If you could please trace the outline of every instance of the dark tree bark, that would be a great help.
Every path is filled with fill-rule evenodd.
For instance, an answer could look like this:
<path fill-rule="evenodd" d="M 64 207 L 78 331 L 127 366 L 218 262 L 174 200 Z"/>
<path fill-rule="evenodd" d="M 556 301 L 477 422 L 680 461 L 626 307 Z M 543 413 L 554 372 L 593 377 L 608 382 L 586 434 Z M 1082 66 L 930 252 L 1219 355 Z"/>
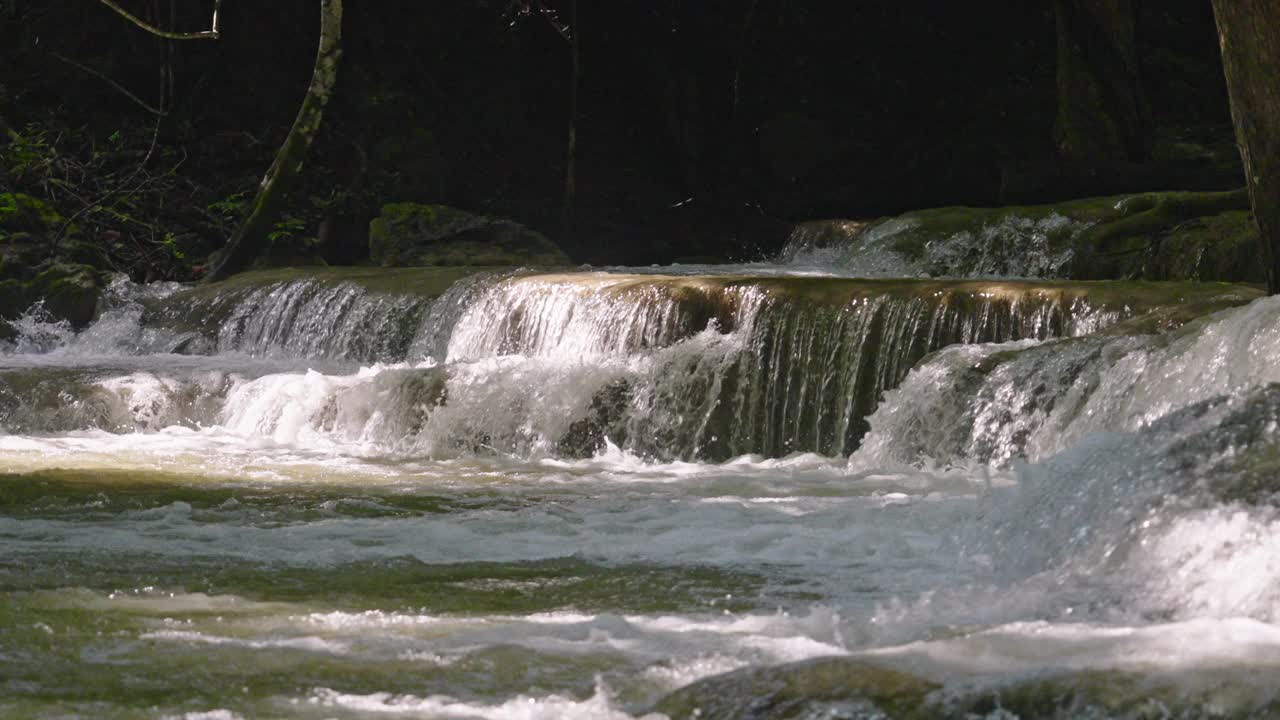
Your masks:
<path fill-rule="evenodd" d="M 1213 0 L 1233 120 L 1255 218 L 1260 229 L 1269 293 L 1280 294 L 1280 3 L 1275 0 Z"/>
<path fill-rule="evenodd" d="M 319 45 L 310 86 L 288 135 L 263 179 L 248 216 L 228 242 L 220 257 L 207 274 L 207 280 L 216 281 L 247 268 L 267 245 L 267 238 L 272 229 L 288 193 L 300 171 L 308 149 L 320 126 L 324 109 L 333 91 L 341 56 L 342 0 L 320 0 L 321 21 Z"/>
<path fill-rule="evenodd" d="M 1056 143 L 1064 159 L 1093 168 L 1146 161 L 1148 155 L 1150 115 L 1140 82 L 1135 43 L 1133 0 L 1054 0 L 1057 25 L 1057 58 L 1058 112 L 1054 131 Z"/>

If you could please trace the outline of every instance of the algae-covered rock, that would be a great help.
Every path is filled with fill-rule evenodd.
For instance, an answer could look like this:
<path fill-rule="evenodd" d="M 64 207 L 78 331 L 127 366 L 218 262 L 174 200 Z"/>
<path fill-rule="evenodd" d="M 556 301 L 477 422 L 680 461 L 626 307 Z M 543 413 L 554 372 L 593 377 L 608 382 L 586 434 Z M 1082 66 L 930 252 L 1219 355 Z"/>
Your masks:
<path fill-rule="evenodd" d="M 371 260 L 383 266 L 446 266 L 469 265 L 515 266 L 524 265 L 566 265 L 572 262 L 556 245 L 544 236 L 512 221 L 475 215 L 448 206 L 411 203 L 396 203 L 383 206 L 380 215 L 371 222 L 369 237 Z"/>
<path fill-rule="evenodd" d="M 1002 276 L 1081 279 L 1210 280 L 1260 283 L 1263 279 L 1258 231 L 1249 213 L 1249 198 L 1244 191 L 1225 192 L 1164 192 L 1074 200 L 1050 205 L 985 208 L 953 207 L 919 210 L 868 224 L 838 219 L 798 225 L 783 257 L 787 260 L 803 259 L 807 255 L 873 276 L 983 277 Z"/>
<path fill-rule="evenodd" d="M 937 686 L 929 681 L 904 673 L 849 658 L 826 658 L 773 667 L 751 668 L 709 678 L 673 692 L 658 702 L 653 709 L 675 720 L 693 719 L 704 720 L 782 720 L 805 717 L 916 717 L 925 704 L 928 696 Z"/>
<path fill-rule="evenodd" d="M 93 319 L 101 289 L 100 278 L 95 269 L 87 265 L 57 264 L 41 272 L 26 286 L 26 299 L 30 302 L 43 300 L 45 309 L 57 319 L 65 319 L 75 327 L 83 327 Z"/>
<path fill-rule="evenodd" d="M 1275 717 L 1278 703 L 1271 685 L 1264 680 L 1269 674 L 1241 668 L 1204 668 L 1194 673 L 1151 674 L 1117 669 L 1073 671 L 988 687 L 961 688 L 938 694 L 925 715 L 940 718 L 1222 718 L 1252 718 Z"/>
<path fill-rule="evenodd" d="M 1206 668 L 1194 672 L 1148 673 L 1122 669 L 1078 670 L 1022 677 L 1009 682 L 960 681 L 942 686 L 928 679 L 853 658 L 826 658 L 773 667 L 747 669 L 709 678 L 670 693 L 652 708 L 674 720 L 694 719 L 807 720 L 811 718 L 878 718 L 906 720 L 941 718 L 959 720 L 978 718 L 1245 718 L 1274 717 L 1279 704 L 1266 673 L 1249 672 L 1239 667 Z"/>

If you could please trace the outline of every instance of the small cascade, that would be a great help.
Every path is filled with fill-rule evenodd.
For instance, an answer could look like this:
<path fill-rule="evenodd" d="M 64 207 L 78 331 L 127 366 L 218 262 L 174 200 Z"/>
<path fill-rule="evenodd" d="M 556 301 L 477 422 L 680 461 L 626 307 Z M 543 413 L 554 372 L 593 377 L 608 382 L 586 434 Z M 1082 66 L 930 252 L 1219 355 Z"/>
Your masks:
<path fill-rule="evenodd" d="M 0 606 L 7 612 L 0 669 L 18 700 L 0 699 L 0 715 L 113 714 L 231 717 L 386 714 L 736 717 L 762 709 L 790 716 L 1131 716 L 1137 714 L 1264 716 L 1275 706 L 1280 630 L 1280 299 L 1234 285 L 849 278 L 733 271 L 717 275 L 668 272 L 445 274 L 437 270 L 273 272 L 197 288 L 112 286 L 95 323 L 78 334 L 32 310 L 0 353 Z M 155 693 L 134 697 L 137 677 L 154 678 Z"/>
<path fill-rule="evenodd" d="M 1280 301 L 1265 297 L 1246 307 L 1227 311 L 1164 335 L 1089 337 L 1042 343 L 952 347 L 939 353 L 912 372 L 869 419 L 872 429 L 858 461 L 870 465 L 927 459 L 942 463 L 991 463 L 1001 467 L 1023 458 L 1035 461 L 1047 458 L 1099 433 L 1137 431 L 1178 410 L 1219 397 L 1235 397 L 1280 380 L 1280 371 L 1272 359 L 1280 354 Z"/>
<path fill-rule="evenodd" d="M 825 281 L 796 292 L 786 284 L 732 287 L 735 311 L 730 322 L 732 340 L 708 344 L 706 351 L 695 353 L 674 352 L 660 357 L 658 367 L 636 388 L 631 415 L 622 428 L 627 448 L 654 455 L 662 448 L 679 448 L 677 457 L 727 457 L 750 453 L 778 456 L 803 450 L 841 456 L 855 448 L 866 427 L 863 418 L 874 409 L 883 391 L 895 386 L 920 358 L 943 346 L 1027 338 L 1040 339 L 1091 331 L 1120 317 L 1116 312 L 1091 307 L 1081 298 L 1014 288 L 882 288 Z M 827 295 L 820 299 L 802 291 L 816 289 Z"/>
<path fill-rule="evenodd" d="M 383 361 L 404 358 L 430 305 L 429 299 L 406 295 L 373 294 L 353 282 L 333 284 L 311 280 L 278 282 L 228 295 L 220 295 L 207 302 L 197 304 L 192 315 L 199 314 L 216 323 L 215 327 L 200 327 L 202 337 L 212 336 L 211 352 L 238 352 L 254 355 L 336 358 L 365 362 Z"/>
<path fill-rule="evenodd" d="M 57 433 L 90 428 L 119 432 L 214 426 L 280 443 L 324 443 L 360 456 L 435 457 L 494 453 L 522 458 L 591 456 L 610 443 L 648 459 L 716 460 L 749 454 L 777 457 L 800 451 L 844 456 L 856 449 L 883 394 L 897 387 L 922 358 L 942 348 L 1092 335 L 1114 324 L 1196 302 L 1240 303 L 1243 290 L 1135 285 L 1012 281 L 864 280 L 826 277 L 594 273 L 440 276 L 436 270 L 413 270 L 385 276 L 373 271 L 242 278 L 238 283 L 185 290 L 177 286 L 136 292 L 116 287 L 98 322 L 81 334 L 57 338 L 55 353 L 78 359 L 69 376 L 41 390 L 23 374 L 37 354 L 10 355 L 17 368 L 0 371 L 0 422 L 6 427 Z M 988 421 L 1002 436 L 971 440 L 970 445 L 1014 446 L 1036 414 L 1014 407 L 1017 423 Z M 969 387 L 952 377 L 974 373 L 964 352 L 989 353 L 986 349 L 941 354 L 962 359 L 953 371 L 940 372 L 940 387 Z M 145 361 L 154 353 L 185 353 L 191 360 Z M 1113 341 L 1094 336 L 1072 347 L 1087 348 Z M 989 459 L 1011 459 L 1016 452 L 996 449 Z M 1018 376 L 1009 382 L 1037 386 L 1033 378 Z"/>
<path fill-rule="evenodd" d="M 590 273 L 517 277 L 498 283 L 471 303 L 457 320 L 448 343 L 447 357 L 451 361 L 465 361 L 513 354 L 581 360 L 593 357 L 621 356 L 669 346 L 706 328 L 710 322 L 731 322 L 733 300 L 725 296 L 725 287 L 713 279 Z"/>
<path fill-rule="evenodd" d="M 281 272 L 249 274 L 220 285 L 199 287 L 150 304 L 141 322 L 145 327 L 162 328 L 177 339 L 169 350 L 186 354 L 215 354 L 238 353 L 255 357 L 304 358 L 354 363 L 394 362 L 444 354 L 452 326 L 477 292 L 495 277 L 462 269 L 423 268 L 406 270 L 316 270 L 301 274 Z"/>
<path fill-rule="evenodd" d="M 1071 242 L 1091 225 L 1056 214 L 1030 218 L 1013 214 L 989 217 L 977 210 L 978 220 L 949 219 L 948 212 L 962 217 L 966 209 L 946 209 L 932 212 L 942 218 L 908 215 L 877 222 L 839 220 L 808 222 L 797 226 L 780 256 L 781 261 L 795 267 L 819 267 L 858 277 L 1037 278 L 1067 278 L 1074 255 Z"/>

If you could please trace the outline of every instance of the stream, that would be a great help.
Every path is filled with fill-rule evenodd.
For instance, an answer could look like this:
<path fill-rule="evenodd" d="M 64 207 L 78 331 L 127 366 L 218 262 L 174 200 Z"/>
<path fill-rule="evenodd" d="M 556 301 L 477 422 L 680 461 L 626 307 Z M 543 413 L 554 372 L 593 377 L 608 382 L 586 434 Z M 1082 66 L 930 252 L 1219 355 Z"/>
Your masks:
<path fill-rule="evenodd" d="M 1255 717 L 1280 711 L 1280 359 L 1280 301 L 1243 286 L 1018 279 L 980 275 L 947 279 L 871 277 L 811 255 L 804 263 L 537 271 L 443 269 L 258 271 L 212 286 L 111 284 L 94 324 L 78 333 L 32 309 L 0 352 L 0 716 L 72 718 L 540 718 Z"/>

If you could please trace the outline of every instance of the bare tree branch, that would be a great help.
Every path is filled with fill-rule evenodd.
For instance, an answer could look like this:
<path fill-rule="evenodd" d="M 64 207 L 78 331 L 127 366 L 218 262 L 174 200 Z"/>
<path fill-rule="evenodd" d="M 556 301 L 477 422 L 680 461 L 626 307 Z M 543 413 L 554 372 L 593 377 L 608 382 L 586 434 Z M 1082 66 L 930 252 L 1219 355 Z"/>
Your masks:
<path fill-rule="evenodd" d="M 210 30 L 192 33 L 180 33 L 163 30 L 152 25 L 125 10 L 112 0 L 98 0 L 103 4 L 110 8 L 120 15 L 139 27 L 156 36 L 169 39 L 176 40 L 219 39 L 218 18 L 221 0 L 215 0 L 214 8 Z"/>
<path fill-rule="evenodd" d="M 570 25 L 564 24 L 559 21 L 556 13 L 541 0 L 535 0 L 540 13 L 565 42 L 572 46 L 574 43 L 571 33 L 576 29 Z"/>
<path fill-rule="evenodd" d="M 104 81 L 133 101 L 142 108 L 153 115 L 162 116 L 166 114 L 163 110 L 155 108 L 124 87 L 114 80 L 102 73 L 56 52 L 50 52 L 53 57 L 63 62 L 73 66 Z"/>

